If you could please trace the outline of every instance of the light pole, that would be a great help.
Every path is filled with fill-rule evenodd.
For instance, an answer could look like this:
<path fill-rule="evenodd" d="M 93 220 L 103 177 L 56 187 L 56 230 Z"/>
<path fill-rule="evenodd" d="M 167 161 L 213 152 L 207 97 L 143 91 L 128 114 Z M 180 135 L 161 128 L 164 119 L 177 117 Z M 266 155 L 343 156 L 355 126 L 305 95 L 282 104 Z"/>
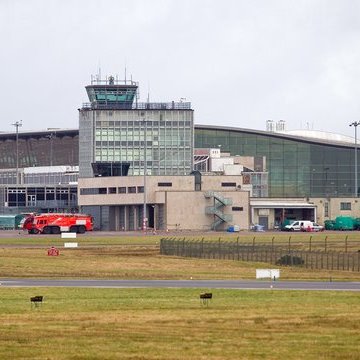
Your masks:
<path fill-rule="evenodd" d="M 53 141 L 54 135 L 55 134 L 51 133 L 50 134 L 46 136 L 49 139 L 50 143 L 50 166 L 53 166 Z"/>
<path fill-rule="evenodd" d="M 19 160 L 18 149 L 18 130 L 22 125 L 22 120 L 18 121 L 16 121 L 16 122 L 12 124 L 16 129 L 16 207 L 18 207 L 18 185 L 19 181 L 18 176 Z"/>
<path fill-rule="evenodd" d="M 354 168 L 355 174 L 355 184 L 354 186 L 355 188 L 354 193 L 356 198 L 358 195 L 358 187 L 357 170 L 357 126 L 360 125 L 360 121 L 355 121 L 348 125 L 350 126 L 354 126 L 355 132 L 355 155 L 354 153 L 355 161 L 355 170 Z"/>
<path fill-rule="evenodd" d="M 143 119 L 144 131 L 144 176 L 143 180 L 144 186 L 143 191 L 144 195 L 143 208 L 143 231 L 146 232 L 147 228 L 146 205 L 146 200 L 147 202 L 146 195 L 146 178 L 147 168 L 146 149 L 147 145 L 146 138 L 146 130 L 147 132 L 146 125 L 146 120 L 145 118 Z"/>

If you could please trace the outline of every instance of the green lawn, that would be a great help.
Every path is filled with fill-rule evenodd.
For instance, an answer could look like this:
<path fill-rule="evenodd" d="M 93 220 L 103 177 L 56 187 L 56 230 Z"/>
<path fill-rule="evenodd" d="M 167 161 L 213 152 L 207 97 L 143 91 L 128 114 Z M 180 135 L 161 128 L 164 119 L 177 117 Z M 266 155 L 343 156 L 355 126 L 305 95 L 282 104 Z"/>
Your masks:
<path fill-rule="evenodd" d="M 80 288 L 6 288 L 0 286 L 0 359 L 158 359 L 212 359 L 359 359 L 360 329 L 360 292 L 290 291 L 267 290 L 263 291 L 205 289 L 102 289 Z M 63 240 L 52 237 L 1 239 L 0 252 L 0 278 L 30 277 L 38 278 L 166 279 L 254 279 L 256 268 L 268 268 L 269 264 L 245 262 L 181 258 L 160 256 L 158 247 L 159 237 L 153 236 L 140 237 L 78 237 L 79 249 L 63 249 Z M 339 271 L 318 271 L 293 267 L 281 267 L 281 279 L 340 280 L 359 281 L 360 273 Z M 212 291 L 213 299 L 207 307 L 200 303 L 199 294 L 203 291 Z M 45 295 L 45 302 L 36 308 L 30 304 L 30 296 Z M 47 250 L 51 244 L 60 248 L 60 257 L 47 257 Z M 260 240 L 269 242 L 273 240 L 263 235 Z M 297 240 L 300 244 L 305 239 L 299 234 Z M 227 236 L 225 240 L 236 240 L 236 236 Z M 285 244 L 289 235 L 282 235 Z M 14 243 L 20 245 L 9 247 L 5 245 Z M 30 242 L 36 247 L 23 246 Z M 217 242 L 219 237 L 208 237 Z M 239 241 L 249 241 L 241 236 Z"/>
<path fill-rule="evenodd" d="M 10 238 L 0 238 L 0 246 L 10 244 L 14 245 L 49 246 L 49 245 L 62 246 L 66 242 L 75 241 L 84 246 L 115 245 L 158 245 L 162 237 L 169 237 L 179 239 L 193 240 L 224 241 L 239 241 L 240 243 L 269 244 L 288 246 L 305 250 L 311 249 L 314 250 L 355 251 L 360 250 L 360 231 L 346 232 L 297 233 L 283 232 L 268 232 L 260 233 L 242 232 L 238 233 L 216 232 L 199 233 L 195 232 L 180 232 L 166 233 L 155 235 L 149 234 L 145 236 L 141 233 L 134 233 L 133 235 L 123 234 L 119 232 L 112 235 L 102 236 L 98 233 L 94 236 L 90 233 L 85 235 L 78 235 L 77 239 L 61 239 L 60 235 L 30 235 L 20 232 L 14 231 L 14 235 Z"/>
<path fill-rule="evenodd" d="M 256 268 L 275 268 L 267 263 L 217 260 L 190 258 L 182 258 L 159 255 L 159 249 L 155 246 L 140 245 L 136 246 L 121 246 L 83 247 L 75 249 L 65 249 L 60 246 L 60 257 L 47 256 L 47 248 L 0 248 L 0 278 L 91 278 L 114 279 L 242 279 L 255 279 Z M 348 271 L 313 270 L 300 267 L 275 266 L 276 268 L 280 268 L 282 280 L 329 280 L 331 277 L 333 281 L 342 280 L 360 281 L 360 273 Z"/>
<path fill-rule="evenodd" d="M 199 302 L 200 289 L 98 289 L 52 288 L 22 289 L 0 288 L 0 359 L 200 359 L 358 359 L 360 339 L 360 305 L 358 293 L 340 292 L 275 291 L 213 290 L 213 299 L 207 307 Z M 29 298 L 35 295 L 45 295 L 45 303 L 37 308 L 30 305 Z"/>

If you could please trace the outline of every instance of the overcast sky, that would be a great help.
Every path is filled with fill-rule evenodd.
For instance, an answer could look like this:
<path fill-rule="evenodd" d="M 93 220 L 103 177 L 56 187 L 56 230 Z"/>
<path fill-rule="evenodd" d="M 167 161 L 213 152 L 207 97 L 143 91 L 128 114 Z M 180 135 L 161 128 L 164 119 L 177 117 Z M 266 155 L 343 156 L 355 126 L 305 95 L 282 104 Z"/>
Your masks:
<path fill-rule="evenodd" d="M 92 74 L 113 75 L 123 78 L 126 66 L 127 75 L 140 83 L 140 101 L 145 101 L 149 92 L 151 101 L 174 101 L 184 98 L 192 103 L 196 124 L 218 125 L 265 130 L 266 120 L 285 120 L 287 130 L 304 129 L 321 130 L 353 136 L 355 130 L 349 127 L 349 123 L 360 119 L 360 0 L 223 0 L 125 0 L 0 0 L 0 42 L 1 46 L 0 131 L 16 131 L 11 124 L 19 120 L 23 121 L 22 130 L 39 130 L 51 127 L 78 128 L 78 108 L 88 99 L 84 87 L 89 84 Z"/>

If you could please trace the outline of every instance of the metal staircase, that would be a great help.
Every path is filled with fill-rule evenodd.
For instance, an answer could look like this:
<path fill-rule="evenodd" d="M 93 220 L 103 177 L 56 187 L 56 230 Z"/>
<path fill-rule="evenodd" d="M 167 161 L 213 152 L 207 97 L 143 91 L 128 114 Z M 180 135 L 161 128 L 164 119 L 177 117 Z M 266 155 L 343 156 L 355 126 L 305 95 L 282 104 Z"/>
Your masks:
<path fill-rule="evenodd" d="M 207 206 L 205 209 L 205 213 L 210 215 L 214 215 L 215 220 L 212 224 L 210 229 L 215 230 L 221 224 L 225 222 L 231 222 L 232 220 L 232 215 L 226 214 L 224 214 L 222 210 L 224 206 L 232 205 L 232 199 L 223 197 L 222 195 L 216 192 L 212 191 L 209 191 L 204 194 L 205 198 L 209 198 L 214 200 L 214 205 L 212 206 Z"/>

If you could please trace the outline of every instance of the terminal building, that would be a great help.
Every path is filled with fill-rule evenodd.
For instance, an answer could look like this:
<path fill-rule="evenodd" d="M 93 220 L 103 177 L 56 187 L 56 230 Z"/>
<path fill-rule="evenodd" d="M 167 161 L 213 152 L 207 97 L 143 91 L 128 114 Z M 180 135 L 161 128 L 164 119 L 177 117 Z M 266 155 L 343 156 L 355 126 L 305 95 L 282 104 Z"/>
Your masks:
<path fill-rule="evenodd" d="M 248 229 L 251 224 L 261 224 L 270 230 L 286 219 L 307 219 L 321 223 L 340 215 L 360 216 L 357 185 L 355 181 L 355 156 L 354 139 L 332 134 L 312 131 L 286 131 L 285 121 L 269 122 L 265 131 L 234 127 L 194 125 L 194 112 L 189 102 L 142 103 L 138 101 L 138 84 L 132 81 L 121 81 L 110 77 L 105 80 L 95 79 L 85 88 L 90 101 L 79 108 L 79 129 L 49 129 L 42 131 L 25 131 L 17 133 L 0 133 L 0 214 L 14 214 L 22 212 L 82 211 L 94 214 L 97 228 L 107 230 L 129 230 L 142 228 L 145 217 L 149 228 L 208 229 L 224 230 L 230 225 L 238 225 L 242 229 Z"/>

